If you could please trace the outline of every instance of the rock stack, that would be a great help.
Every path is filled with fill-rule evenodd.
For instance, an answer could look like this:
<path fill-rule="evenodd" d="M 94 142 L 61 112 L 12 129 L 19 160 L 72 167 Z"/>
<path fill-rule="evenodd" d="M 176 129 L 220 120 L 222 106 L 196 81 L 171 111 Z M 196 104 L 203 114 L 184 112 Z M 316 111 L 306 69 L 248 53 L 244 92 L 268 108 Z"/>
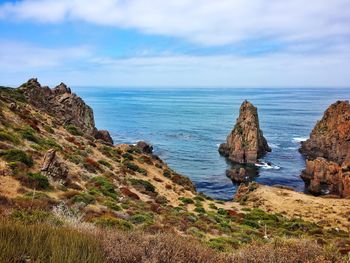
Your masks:
<path fill-rule="evenodd" d="M 305 182 L 307 190 L 314 194 L 334 194 L 343 197 L 350 197 L 350 106 L 349 101 L 337 101 L 326 110 L 323 117 L 316 125 L 312 131 L 308 140 L 302 143 L 300 152 L 306 156 L 306 169 L 302 172 L 301 177 Z"/>
<path fill-rule="evenodd" d="M 240 108 L 240 113 L 237 119 L 236 124 L 230 134 L 228 135 L 226 143 L 222 143 L 219 148 L 219 153 L 227 158 L 233 162 L 238 163 L 256 163 L 258 159 L 263 156 L 266 152 L 270 152 L 271 150 L 267 143 L 266 139 L 264 138 L 263 133 L 260 129 L 257 108 L 252 104 L 246 100 L 242 104 Z"/>
<path fill-rule="evenodd" d="M 240 108 L 240 113 L 233 130 L 231 132 L 227 137 L 227 141 L 219 146 L 219 153 L 228 158 L 232 163 L 247 164 L 253 164 L 257 162 L 258 158 L 262 157 L 267 152 L 271 151 L 264 136 L 262 131 L 260 129 L 257 108 L 245 99 Z M 246 167 L 238 166 L 237 165 L 231 169 L 226 171 L 226 175 L 234 182 L 242 182 L 249 181 L 251 176 L 249 174 Z M 256 171 L 254 175 L 256 177 Z"/>

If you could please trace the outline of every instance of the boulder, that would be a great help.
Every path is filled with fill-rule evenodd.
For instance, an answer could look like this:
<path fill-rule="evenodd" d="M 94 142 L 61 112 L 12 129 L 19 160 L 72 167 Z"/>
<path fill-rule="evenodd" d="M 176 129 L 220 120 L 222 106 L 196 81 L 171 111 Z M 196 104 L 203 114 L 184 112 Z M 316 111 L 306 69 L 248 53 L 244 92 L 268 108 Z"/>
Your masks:
<path fill-rule="evenodd" d="M 317 195 L 322 194 L 326 194 L 337 195 L 341 197 L 350 197 L 350 106 L 349 101 L 337 101 L 328 108 L 325 112 L 322 119 L 318 122 L 310 134 L 310 138 L 301 144 L 300 152 L 306 156 L 306 169 L 302 171 L 301 178 L 304 180 L 306 189 L 310 192 Z"/>
<path fill-rule="evenodd" d="M 144 141 L 139 141 L 136 146 L 142 150 L 144 154 L 145 153 L 148 154 L 152 154 L 153 150 L 153 146 Z"/>
<path fill-rule="evenodd" d="M 242 167 L 238 168 L 234 168 L 226 170 L 226 176 L 230 178 L 233 182 L 240 183 L 244 182 L 249 181 L 250 177 L 249 176 L 247 173 L 246 169 Z"/>
<path fill-rule="evenodd" d="M 110 145 L 113 145 L 114 142 L 113 141 L 112 137 L 111 137 L 109 132 L 106 130 L 97 130 L 95 133 L 95 138 L 101 140 Z"/>
<path fill-rule="evenodd" d="M 51 149 L 45 154 L 41 169 L 41 172 L 43 175 L 53 179 L 54 180 L 64 180 L 64 181 L 68 178 L 69 170 L 67 165 L 57 156 L 56 151 L 57 150 Z"/>
<path fill-rule="evenodd" d="M 233 162 L 238 163 L 254 163 L 267 152 L 271 152 L 271 148 L 268 145 L 266 140 L 263 135 L 263 132 L 260 130 L 257 109 L 255 106 L 246 100 L 242 104 L 240 108 L 240 112 L 233 130 L 231 132 L 228 136 L 226 142 L 219 146 L 219 153 L 227 158 Z"/>

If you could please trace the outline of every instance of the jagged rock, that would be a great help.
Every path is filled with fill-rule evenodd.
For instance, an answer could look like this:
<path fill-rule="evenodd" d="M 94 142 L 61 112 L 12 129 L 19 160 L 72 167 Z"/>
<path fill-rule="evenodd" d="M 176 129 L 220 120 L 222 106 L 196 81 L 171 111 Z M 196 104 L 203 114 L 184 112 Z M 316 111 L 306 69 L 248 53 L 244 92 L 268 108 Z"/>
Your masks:
<path fill-rule="evenodd" d="M 230 178 L 233 182 L 239 183 L 249 181 L 249 177 L 245 168 L 241 167 L 239 168 L 234 168 L 226 170 L 226 176 Z"/>
<path fill-rule="evenodd" d="M 243 202 L 247 200 L 249 196 L 249 192 L 250 193 L 256 190 L 259 186 L 260 185 L 255 182 L 251 182 L 246 184 L 244 183 L 240 184 L 234 196 L 234 200 L 239 202 Z"/>
<path fill-rule="evenodd" d="M 67 165 L 63 163 L 57 155 L 55 150 L 51 149 L 45 154 L 41 170 L 42 174 L 53 179 L 54 180 L 66 180 L 68 176 L 69 172 Z"/>
<path fill-rule="evenodd" d="M 140 197 L 138 195 L 127 188 L 126 187 L 122 187 L 121 186 L 120 191 L 123 195 L 136 200 L 140 200 Z"/>
<path fill-rule="evenodd" d="M 221 144 L 219 148 L 219 153 L 224 156 L 229 158 L 229 160 L 239 163 L 254 163 L 267 152 L 271 151 L 271 149 L 268 145 L 259 126 L 259 122 L 257 110 L 258 109 L 245 99 L 240 108 L 240 113 L 235 126 L 231 133 L 228 135 L 226 143 Z"/>
<path fill-rule="evenodd" d="M 63 83 L 52 89 L 46 86 L 42 87 L 35 77 L 20 86 L 19 88 L 23 93 L 29 103 L 42 110 L 54 116 L 59 125 L 73 125 L 86 135 L 91 136 L 99 135 L 103 134 L 102 138 L 106 139 L 108 143 L 113 143 L 112 139 L 103 132 L 96 129 L 94 120 L 93 111 L 82 99 L 70 91 L 72 90 Z"/>
<path fill-rule="evenodd" d="M 312 194 L 335 194 L 344 197 L 350 196 L 350 106 L 349 101 L 337 101 L 326 110 L 323 117 L 316 125 L 312 131 L 308 140 L 303 143 L 299 151 L 307 157 L 306 165 L 306 169 L 302 172 L 301 177 L 305 181 L 306 187 Z"/>
<path fill-rule="evenodd" d="M 17 108 L 17 104 L 14 102 L 13 102 L 9 104 L 9 108 L 11 111 L 15 111 Z"/>
<path fill-rule="evenodd" d="M 301 177 L 306 183 L 307 188 L 311 193 L 316 194 L 333 194 L 338 195 L 344 197 L 350 196 L 350 165 L 345 165 L 342 167 L 336 163 L 331 161 L 328 161 L 321 157 L 319 157 L 314 160 L 306 160 L 306 169 L 302 171 Z"/>
<path fill-rule="evenodd" d="M 106 130 L 97 130 L 95 133 L 95 138 L 103 141 L 107 143 L 108 144 L 113 145 L 113 141 L 112 137 L 111 137 L 109 132 Z"/>
<path fill-rule="evenodd" d="M 136 146 L 141 149 L 144 153 L 148 154 L 152 154 L 153 150 L 153 146 L 144 141 L 139 141 Z"/>

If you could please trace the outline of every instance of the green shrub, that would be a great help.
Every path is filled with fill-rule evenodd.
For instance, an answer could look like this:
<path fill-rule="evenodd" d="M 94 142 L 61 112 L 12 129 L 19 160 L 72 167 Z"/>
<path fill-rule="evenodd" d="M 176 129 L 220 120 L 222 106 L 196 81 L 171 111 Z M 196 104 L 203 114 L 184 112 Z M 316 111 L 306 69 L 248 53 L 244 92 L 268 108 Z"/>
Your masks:
<path fill-rule="evenodd" d="M 155 192 L 156 189 L 154 185 L 153 185 L 149 182 L 144 180 L 138 179 L 130 179 L 131 184 L 134 186 L 139 186 L 143 187 L 146 191 L 153 192 Z"/>
<path fill-rule="evenodd" d="M 31 141 L 35 143 L 39 143 L 40 141 L 40 139 L 34 134 L 36 133 L 34 129 L 30 127 L 27 127 L 20 132 L 20 133 L 23 139 L 25 139 L 29 141 Z"/>
<path fill-rule="evenodd" d="M 98 164 L 99 163 L 102 165 L 107 167 L 111 169 L 112 168 L 114 167 L 107 161 L 105 160 L 98 160 Z"/>
<path fill-rule="evenodd" d="M 111 228 L 115 228 L 125 230 L 131 230 L 133 227 L 131 223 L 123 219 L 111 217 L 109 216 L 104 216 L 96 218 L 92 221 L 97 225 L 103 227 Z"/>
<path fill-rule="evenodd" d="M 53 216 L 52 214 L 46 211 L 42 210 L 34 210 L 30 211 L 24 210 L 23 209 L 19 210 L 15 209 L 10 215 L 10 218 L 20 222 L 28 224 L 32 224 L 48 222 L 52 220 Z"/>
<path fill-rule="evenodd" d="M 4 151 L 0 153 L 0 157 L 1 155 L 6 161 L 11 162 L 21 162 L 28 166 L 29 167 L 33 166 L 33 161 L 31 157 L 27 155 L 24 151 L 16 149 L 9 149 L 11 150 Z"/>
<path fill-rule="evenodd" d="M 147 222 L 149 222 L 153 220 L 153 218 L 151 214 L 136 214 L 130 217 L 130 221 L 134 224 L 141 224 Z"/>
<path fill-rule="evenodd" d="M 65 128 L 67 131 L 73 135 L 78 136 L 82 136 L 83 134 L 78 128 L 71 124 L 69 126 L 68 124 Z"/>
<path fill-rule="evenodd" d="M 95 186 L 101 191 L 103 195 L 108 196 L 114 199 L 117 199 L 118 196 L 115 190 L 115 186 L 107 179 L 106 178 L 101 176 L 97 176 L 97 177 L 92 178 L 92 180 Z"/>
<path fill-rule="evenodd" d="M 127 160 L 133 161 L 134 159 L 132 155 L 130 153 L 126 152 L 127 153 L 122 154 L 122 157 Z"/>
<path fill-rule="evenodd" d="M 167 169 L 163 171 L 163 176 L 168 177 L 166 178 L 171 178 L 171 171 Z"/>
<path fill-rule="evenodd" d="M 194 202 L 191 198 L 181 197 L 178 199 L 185 204 L 194 204 Z"/>
<path fill-rule="evenodd" d="M 110 209 L 116 211 L 120 211 L 122 210 L 121 206 L 116 203 L 117 202 L 110 200 L 108 200 L 104 202 L 104 205 L 108 207 Z"/>
<path fill-rule="evenodd" d="M 43 127 L 45 131 L 51 134 L 54 134 L 54 132 L 53 128 L 47 125 L 44 125 Z"/>
<path fill-rule="evenodd" d="M 87 193 L 80 193 L 78 194 L 73 196 L 71 200 L 75 203 L 83 203 L 87 205 L 87 204 L 91 204 L 95 202 L 95 197 Z"/>
<path fill-rule="evenodd" d="M 194 210 L 195 212 L 200 213 L 205 213 L 206 212 L 204 208 L 202 207 L 196 207 Z"/>
<path fill-rule="evenodd" d="M 40 174 L 42 173 L 29 173 L 28 176 L 33 182 L 34 185 L 36 185 L 35 189 L 41 189 L 46 190 L 50 188 L 50 184 L 49 183 L 48 178 L 42 175 Z"/>
<path fill-rule="evenodd" d="M 146 170 L 131 162 L 126 162 L 124 165 L 129 169 L 136 172 L 140 173 L 146 176 L 147 176 L 147 172 Z"/>
<path fill-rule="evenodd" d="M 19 139 L 16 136 L 5 131 L 0 131 L 0 141 L 7 141 L 11 142 L 15 144 L 18 144 L 19 143 Z"/>

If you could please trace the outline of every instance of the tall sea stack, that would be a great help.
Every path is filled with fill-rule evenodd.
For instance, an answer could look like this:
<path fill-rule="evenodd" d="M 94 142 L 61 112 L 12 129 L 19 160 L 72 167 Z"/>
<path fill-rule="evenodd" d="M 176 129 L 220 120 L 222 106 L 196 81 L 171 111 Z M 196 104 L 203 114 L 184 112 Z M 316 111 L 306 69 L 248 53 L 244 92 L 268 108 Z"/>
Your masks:
<path fill-rule="evenodd" d="M 300 152 L 306 156 L 306 168 L 301 175 L 306 184 L 306 188 L 312 193 L 317 194 L 334 194 L 343 197 L 350 197 L 350 106 L 349 101 L 337 101 L 328 108 L 325 112 L 322 119 L 318 122 L 312 131 L 308 140 L 302 143 Z"/>
<path fill-rule="evenodd" d="M 263 135 L 263 133 L 260 129 L 257 108 L 251 103 L 246 100 L 242 104 L 240 108 L 240 113 L 237 119 L 236 124 L 230 134 L 228 135 L 226 143 L 222 143 L 219 147 L 219 153 L 227 158 L 233 162 L 240 163 L 256 163 L 258 159 L 263 156 L 266 152 L 270 152 L 272 150 L 268 145 L 266 140 Z"/>

